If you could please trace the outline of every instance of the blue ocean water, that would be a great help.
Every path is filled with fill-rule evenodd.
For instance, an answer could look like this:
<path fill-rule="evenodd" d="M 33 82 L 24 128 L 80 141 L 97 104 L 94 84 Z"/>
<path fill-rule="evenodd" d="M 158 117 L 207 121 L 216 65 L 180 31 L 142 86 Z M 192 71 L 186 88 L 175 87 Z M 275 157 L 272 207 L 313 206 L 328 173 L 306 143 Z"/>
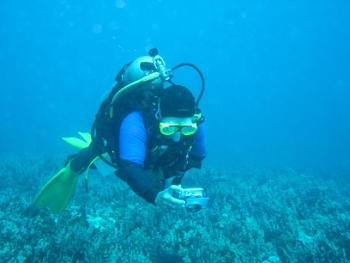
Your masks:
<path fill-rule="evenodd" d="M 34 262 L 52 262 L 53 258 L 75 262 L 108 262 L 109 257 L 124 262 L 184 262 L 272 262 L 277 255 L 285 262 L 314 262 L 323 251 L 327 256 L 326 262 L 349 262 L 350 258 L 350 217 L 349 213 L 350 113 L 350 1 L 255 1 L 143 0 L 87 1 L 56 0 L 0 1 L 0 77 L 1 85 L 0 108 L 0 155 L 8 161 L 0 163 L 0 205 L 1 233 L 0 262 Z M 113 178 L 111 185 L 95 177 L 91 183 L 96 195 L 88 197 L 81 186 L 67 213 L 57 220 L 44 209 L 33 208 L 31 202 L 40 188 L 62 165 L 62 155 L 75 152 L 60 139 L 64 136 L 76 136 L 78 131 L 89 132 L 103 94 L 111 86 L 118 71 L 126 63 L 146 54 L 151 47 L 157 47 L 169 68 L 186 61 L 201 68 L 207 85 L 200 106 L 206 118 L 208 153 L 200 179 L 191 182 L 204 183 L 209 178 L 212 196 L 211 208 L 199 215 L 165 215 L 155 211 Z M 125 248 L 154 244 L 155 240 L 171 246 L 177 243 L 172 252 L 162 245 L 155 247 L 164 254 L 148 257 L 128 255 Z M 195 94 L 199 94 L 200 80 L 194 71 L 182 69 L 174 72 L 176 82 L 191 88 Z M 12 247 L 18 235 L 31 253 Z M 254 236 L 258 249 L 243 238 L 244 233 Z M 218 169 L 230 165 L 250 167 L 233 170 Z M 71 246 L 90 249 L 71 252 L 63 249 Z M 299 261 L 291 255 L 304 255 L 299 251 L 312 251 Z M 209 251 L 207 257 L 197 255 L 197 249 Z M 261 170 L 254 167 L 293 167 Z M 27 155 L 49 157 L 30 160 Z M 177 235 L 180 245 L 168 234 Z M 113 243 L 113 252 L 108 242 L 119 242 L 120 247 Z M 176 226 L 168 231 L 167 221 Z M 187 249 L 191 243 L 196 250 Z M 146 239 L 141 245 L 139 237 Z"/>
<path fill-rule="evenodd" d="M 350 159 L 350 49 L 349 40 L 350 2 L 308 1 L 219 1 L 144 1 L 138 0 L 92 1 L 87 4 L 68 0 L 51 1 L 32 1 L 20 4 L 2 0 L 0 7 L 2 25 L 0 46 L 2 95 L 0 99 L 0 118 L 2 125 L 0 140 L 2 154 L 29 152 L 53 152 L 66 150 L 60 140 L 60 136 L 73 136 L 79 130 L 89 131 L 102 95 L 111 85 L 117 72 L 125 63 L 145 54 L 150 47 L 157 47 L 168 65 L 173 66 L 183 62 L 190 62 L 202 69 L 206 79 L 206 92 L 200 105 L 207 119 L 209 152 L 207 162 L 212 163 L 307 165 L 336 165 L 348 163 Z M 196 88 L 199 84 L 196 74 L 190 71 L 185 73 L 178 71 L 177 78 L 186 77 L 183 84 Z"/>

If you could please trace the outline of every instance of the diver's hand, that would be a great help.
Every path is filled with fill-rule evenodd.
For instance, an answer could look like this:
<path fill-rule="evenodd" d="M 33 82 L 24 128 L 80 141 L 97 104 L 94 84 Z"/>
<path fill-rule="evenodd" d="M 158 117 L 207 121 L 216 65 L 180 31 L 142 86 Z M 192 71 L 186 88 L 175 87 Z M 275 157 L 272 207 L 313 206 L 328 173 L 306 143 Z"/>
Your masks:
<path fill-rule="evenodd" d="M 173 193 L 175 192 L 179 192 L 182 190 L 181 186 L 175 185 L 171 185 L 170 187 L 158 193 L 157 198 L 156 196 L 155 202 L 156 206 L 157 206 L 164 210 L 176 210 L 181 209 L 185 207 L 185 201 L 173 197 Z"/>

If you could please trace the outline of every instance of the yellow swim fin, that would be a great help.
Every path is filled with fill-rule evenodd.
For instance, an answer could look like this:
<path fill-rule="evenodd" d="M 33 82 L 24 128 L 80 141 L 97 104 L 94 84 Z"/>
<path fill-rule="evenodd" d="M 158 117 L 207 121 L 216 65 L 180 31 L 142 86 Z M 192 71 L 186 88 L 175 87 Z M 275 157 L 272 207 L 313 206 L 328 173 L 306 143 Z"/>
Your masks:
<path fill-rule="evenodd" d="M 78 132 L 79 134 L 84 140 L 78 139 L 80 138 L 72 137 L 63 137 L 62 139 L 69 144 L 79 150 L 84 149 L 82 148 L 87 148 L 91 142 L 91 135 L 88 133 Z"/>
<path fill-rule="evenodd" d="M 56 174 L 46 183 L 37 196 L 34 202 L 37 205 L 41 207 L 48 207 L 51 212 L 55 214 L 61 214 L 69 202 L 73 194 L 79 177 L 79 173 L 72 171 L 69 164 L 64 168 L 62 169 Z"/>
<path fill-rule="evenodd" d="M 81 137 L 89 144 L 90 144 L 92 140 L 91 137 L 90 133 L 88 133 L 78 132 Z"/>

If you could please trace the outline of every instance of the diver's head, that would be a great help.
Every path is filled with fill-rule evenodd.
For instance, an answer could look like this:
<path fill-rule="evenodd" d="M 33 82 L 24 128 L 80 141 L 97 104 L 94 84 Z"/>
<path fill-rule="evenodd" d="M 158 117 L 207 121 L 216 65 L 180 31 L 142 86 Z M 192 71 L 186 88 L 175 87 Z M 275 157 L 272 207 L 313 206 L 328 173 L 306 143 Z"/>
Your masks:
<path fill-rule="evenodd" d="M 165 89 L 160 99 L 158 109 L 157 116 L 160 121 L 159 126 L 160 132 L 164 135 L 171 136 L 174 141 L 178 141 L 182 135 L 188 136 L 189 135 L 193 135 L 197 130 L 197 123 L 194 122 L 194 116 L 196 108 L 195 103 L 195 99 L 193 95 L 190 90 L 183 86 L 178 85 L 174 85 Z"/>
<path fill-rule="evenodd" d="M 193 95 L 189 89 L 183 86 L 179 85 L 172 85 L 164 90 L 160 100 L 159 107 L 161 118 L 171 117 L 184 118 L 193 117 L 195 112 L 195 99 Z"/>
<path fill-rule="evenodd" d="M 150 56 L 143 56 L 136 59 L 126 68 L 122 78 L 123 87 L 141 79 L 142 78 L 156 71 L 156 69 L 153 63 L 153 58 Z M 163 88 L 163 83 L 161 79 L 162 78 L 158 78 L 145 84 L 143 85 L 148 85 L 153 86 L 153 89 Z"/>

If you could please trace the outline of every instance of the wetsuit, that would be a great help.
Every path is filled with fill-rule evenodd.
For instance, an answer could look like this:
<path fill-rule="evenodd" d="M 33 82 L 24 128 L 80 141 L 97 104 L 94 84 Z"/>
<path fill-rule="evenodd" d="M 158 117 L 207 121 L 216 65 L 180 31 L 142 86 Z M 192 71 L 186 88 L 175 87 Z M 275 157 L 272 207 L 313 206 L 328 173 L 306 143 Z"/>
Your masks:
<path fill-rule="evenodd" d="M 143 116 L 142 111 L 133 111 L 122 122 L 119 135 L 119 149 L 120 165 L 121 171 L 125 180 L 134 192 L 149 202 L 153 203 L 158 193 L 164 189 L 164 180 L 156 180 L 152 178 L 146 170 L 152 169 L 161 167 L 164 173 L 164 179 L 175 176 L 172 184 L 180 184 L 184 173 L 191 168 L 200 168 L 201 162 L 207 154 L 204 124 L 199 124 L 197 132 L 193 135 L 189 136 L 182 135 L 179 142 L 174 142 L 159 133 L 156 120 L 150 120 Z M 165 151 L 163 147 L 168 147 Z M 179 173 L 181 175 L 176 178 Z"/>
<path fill-rule="evenodd" d="M 166 179 L 173 178 L 172 184 L 180 184 L 184 174 L 188 170 L 192 168 L 200 168 L 202 160 L 206 157 L 207 150 L 206 148 L 205 129 L 204 124 L 199 124 L 197 132 L 193 135 L 189 136 L 181 136 L 180 142 L 174 142 L 159 133 L 157 122 L 153 115 L 143 113 L 142 111 L 133 111 L 124 118 L 119 129 L 119 145 L 119 155 L 118 166 L 121 168 L 116 173 L 119 177 L 125 181 L 135 193 L 143 198 L 148 202 L 153 203 L 158 193 L 164 189 Z M 97 146 L 91 143 L 89 147 L 83 149 L 77 154 L 70 157 L 66 160 L 71 162 L 71 170 L 78 172 L 83 172 L 94 158 L 98 156 Z M 162 170 L 163 179 L 157 180 L 152 177 L 158 169 Z M 168 149 L 164 150 L 165 146 Z"/>

